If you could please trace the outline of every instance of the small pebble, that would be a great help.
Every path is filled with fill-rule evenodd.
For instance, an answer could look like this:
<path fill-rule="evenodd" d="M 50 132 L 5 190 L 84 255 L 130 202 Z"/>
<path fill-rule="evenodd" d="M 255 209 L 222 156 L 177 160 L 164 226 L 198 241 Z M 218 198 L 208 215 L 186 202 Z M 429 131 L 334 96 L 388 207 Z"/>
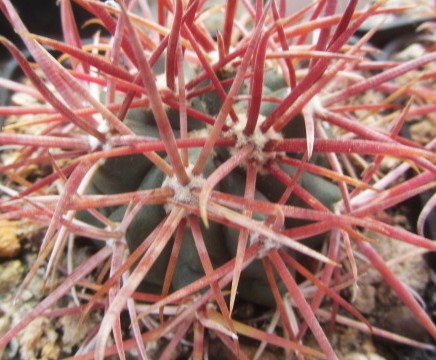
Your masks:
<path fill-rule="evenodd" d="M 11 222 L 5 222 L 1 221 L 0 224 L 0 258 L 12 258 L 18 255 L 21 249 L 21 245 L 19 240 L 17 236 L 17 227 Z"/>
<path fill-rule="evenodd" d="M 21 281 L 24 270 L 23 264 L 18 260 L 14 260 L 12 261 L 8 261 L 0 265 L 0 294 L 3 295 L 8 293 L 19 285 Z"/>

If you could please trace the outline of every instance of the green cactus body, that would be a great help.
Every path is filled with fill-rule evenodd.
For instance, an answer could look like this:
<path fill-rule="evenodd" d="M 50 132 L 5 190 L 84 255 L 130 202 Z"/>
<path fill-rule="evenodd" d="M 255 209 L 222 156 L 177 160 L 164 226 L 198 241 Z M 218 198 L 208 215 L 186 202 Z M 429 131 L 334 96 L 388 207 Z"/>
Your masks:
<path fill-rule="evenodd" d="M 142 154 L 132 155 L 108 159 L 96 173 L 90 188 L 97 193 L 111 194 L 139 190 L 155 189 L 161 187 L 166 176 Z M 202 226 L 202 232 L 210 258 L 214 267 L 220 266 L 236 256 L 237 243 L 239 231 L 234 228 L 211 222 L 208 229 Z M 275 302 L 261 259 L 253 261 L 242 273 L 237 295 L 242 299 L 266 306 L 274 306 Z M 173 290 L 178 290 L 205 275 L 191 231 L 186 228 L 172 281 Z M 129 249 L 132 253 L 167 215 L 163 205 L 144 205 L 127 229 L 126 237 Z M 299 184 L 330 209 L 341 198 L 337 186 L 318 176 L 304 172 L 298 180 Z M 158 293 L 161 291 L 169 261 L 173 242 L 171 240 L 148 273 L 141 286 L 141 290 Z M 151 110 L 137 110 L 129 111 L 126 123 L 136 134 L 159 138 Z M 255 199 L 274 203 L 279 199 L 286 187 L 272 175 L 257 175 Z M 226 193 L 243 196 L 245 185 L 245 177 L 243 169 L 237 169 L 231 173 L 218 184 L 219 188 Z M 272 70 L 265 73 L 264 92 L 274 97 L 283 98 L 287 93 L 286 83 L 280 75 Z M 196 109 L 213 116 L 219 112 L 221 101 L 214 91 L 194 98 L 191 102 Z M 208 160 L 203 171 L 203 175 L 206 179 L 213 171 L 231 156 L 231 151 L 226 148 L 217 148 L 215 157 Z M 282 130 L 287 138 L 305 136 L 304 121 L 299 117 Z M 179 128 L 179 111 L 168 108 L 167 114 L 176 135 Z M 126 206 L 113 209 L 103 209 L 106 215 L 109 210 L 111 221 L 120 221 L 123 217 Z M 262 116 L 266 116 L 274 110 L 276 104 L 263 102 L 261 109 Z M 318 249 L 325 238 L 322 234 L 305 242 Z M 201 123 L 189 117 L 188 126 L 189 131 L 205 127 Z M 287 218 L 285 222 L 285 228 L 306 224 L 304 221 Z M 194 148 L 189 150 L 189 162 L 194 164 L 201 150 Z M 280 167 L 291 177 L 295 175 L 296 168 L 281 163 Z M 304 202 L 293 194 L 286 204 L 304 206 Z M 285 294 L 285 287 L 277 275 L 277 282 L 281 293 Z M 235 104 L 241 111 L 245 111 L 246 104 Z M 253 214 L 254 219 L 260 221 L 266 220 L 257 214 Z M 220 75 L 222 79 L 230 77 L 232 73 Z M 199 87 L 207 85 L 205 80 Z"/>

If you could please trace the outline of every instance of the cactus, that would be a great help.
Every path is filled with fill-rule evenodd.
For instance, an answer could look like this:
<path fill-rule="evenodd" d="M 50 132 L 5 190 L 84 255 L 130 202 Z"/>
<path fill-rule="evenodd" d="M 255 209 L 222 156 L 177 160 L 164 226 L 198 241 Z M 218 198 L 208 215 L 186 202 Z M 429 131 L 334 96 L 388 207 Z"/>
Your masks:
<path fill-rule="evenodd" d="M 117 354 L 123 359 L 127 350 L 135 347 L 142 358 L 147 358 L 145 343 L 168 335 L 171 339 L 161 358 L 168 356 L 180 340 L 193 332 L 192 358 L 203 358 L 207 331 L 214 334 L 236 357 L 247 358 L 241 349 L 241 335 L 284 349 L 282 354 L 334 359 L 338 357 L 318 318 L 325 298 L 343 308 L 363 324 L 369 323 L 341 294 L 336 284 L 356 283 L 364 267 L 355 258 L 357 253 L 377 269 L 430 335 L 436 338 L 436 327 L 408 289 L 395 276 L 367 238 L 366 229 L 435 252 L 436 245 L 424 236 L 390 225 L 378 214 L 434 186 L 436 157 L 431 149 L 401 138 L 398 133 L 403 121 L 426 108 L 432 91 L 425 84 L 401 86 L 393 81 L 403 74 L 436 62 L 434 52 L 405 63 L 372 63 L 367 55 L 373 50 L 367 44 L 371 32 L 351 45 L 347 41 L 370 16 L 399 12 L 400 8 L 383 8 L 379 1 L 362 11 L 355 10 L 357 1 L 350 1 L 342 15 L 335 14 L 335 1 L 315 1 L 296 14 L 286 15 L 286 1 L 254 2 L 230 0 L 213 5 L 199 1 L 158 1 L 154 10 L 141 1 L 98 2 L 79 0 L 75 2 L 90 12 L 109 35 L 96 36 L 89 45 L 83 45 L 68 0 L 60 1 L 64 33 L 64 42 L 28 33 L 9 0 L 1 0 L 0 8 L 17 30 L 44 75 L 40 74 L 8 39 L 0 38 L 35 87 L 31 91 L 44 100 L 43 130 L 36 134 L 19 134 L 7 125 L 0 135 L 0 144 L 20 146 L 19 159 L 0 168 L 9 182 L 1 187 L 6 196 L 1 201 L 2 219 L 26 218 L 47 227 L 39 255 L 24 281 L 21 290 L 45 262 L 47 286 L 57 268 L 67 240 L 81 237 L 98 246 L 91 258 L 76 266 L 62 283 L 21 322 L 0 339 L 3 347 L 25 326 L 64 296 L 94 270 L 103 271 L 106 261 L 111 270 L 84 301 L 83 317 L 94 307 L 103 307 L 103 319 L 95 336 L 95 348 L 75 356 L 81 359 Z M 236 321 L 232 313 L 239 299 L 273 309 L 280 315 L 283 331 L 267 331 Z M 397 94 L 397 98 L 413 97 L 403 109 L 391 105 L 389 95 L 382 104 L 357 104 L 357 96 L 371 91 Z M 51 163 L 53 172 L 32 182 L 21 181 L 27 168 Z M 119 315 L 126 309 L 132 323 L 129 335 L 123 334 Z M 385 156 L 401 160 L 394 169 L 384 172 L 379 167 Z M 366 121 L 373 113 L 381 117 L 383 112 L 390 112 L 388 124 Z M 408 181 L 401 177 L 409 166 L 420 170 Z M 303 341 L 308 329 L 318 344 L 311 348 Z M 59 62 L 43 48 L 48 46 L 64 54 Z M 137 319 L 160 319 L 151 328 L 138 323 Z M 210 23 L 217 13 L 222 15 L 222 23 Z M 368 64 L 371 70 L 388 69 L 374 74 L 365 71 Z M 115 345 L 107 345 L 112 333 Z M 8 107 L 10 115 L 19 110 Z M 29 106 L 28 113 L 40 111 Z M 430 347 L 413 341 L 414 346 Z"/>

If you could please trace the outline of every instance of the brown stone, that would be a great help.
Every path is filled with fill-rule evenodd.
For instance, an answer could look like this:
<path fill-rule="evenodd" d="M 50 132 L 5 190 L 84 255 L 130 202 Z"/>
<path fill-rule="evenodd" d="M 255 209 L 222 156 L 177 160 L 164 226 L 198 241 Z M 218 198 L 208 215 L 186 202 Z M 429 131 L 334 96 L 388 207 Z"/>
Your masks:
<path fill-rule="evenodd" d="M 12 258 L 18 255 L 21 249 L 21 245 L 19 240 L 17 236 L 17 226 L 15 222 L 5 221 L 0 221 L 0 257 L 5 258 Z"/>

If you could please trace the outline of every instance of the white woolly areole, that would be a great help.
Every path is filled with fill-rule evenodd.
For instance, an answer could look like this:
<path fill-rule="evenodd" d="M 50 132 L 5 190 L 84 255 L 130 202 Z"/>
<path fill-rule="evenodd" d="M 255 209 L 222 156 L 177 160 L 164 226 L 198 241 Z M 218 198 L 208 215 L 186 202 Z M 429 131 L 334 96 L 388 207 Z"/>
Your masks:
<path fill-rule="evenodd" d="M 220 59 L 218 50 L 214 50 L 209 52 L 208 53 L 209 59 L 209 63 L 211 64 L 215 64 L 219 62 Z"/>
<path fill-rule="evenodd" d="M 101 116 L 97 116 L 96 118 L 99 123 L 97 129 L 100 133 L 107 134 L 109 134 L 108 133 L 110 129 L 108 123 Z M 88 142 L 90 145 L 92 150 L 94 150 L 101 145 L 101 143 L 98 139 L 93 136 L 89 135 L 88 138 Z M 106 144 L 106 147 L 103 148 L 106 150 L 111 147 L 110 146 L 109 144 Z"/>
<path fill-rule="evenodd" d="M 187 174 L 191 181 L 186 185 L 180 184 L 176 176 L 174 175 L 170 177 L 167 176 L 162 183 L 162 187 L 167 187 L 171 188 L 174 192 L 173 200 L 176 202 L 189 203 L 191 202 L 192 193 L 192 189 L 197 188 L 202 188 L 206 180 L 202 175 L 198 176 L 192 176 L 192 172 L 193 164 L 190 164 L 186 170 Z M 167 213 L 173 209 L 174 205 L 170 203 L 168 203 L 163 207 Z"/>
<path fill-rule="evenodd" d="M 316 95 L 307 103 L 306 108 L 307 110 L 314 114 L 317 113 L 319 114 L 323 112 L 324 108 L 322 104 L 322 102 L 319 96 L 317 95 Z"/>
<path fill-rule="evenodd" d="M 96 138 L 92 136 L 89 136 L 88 138 L 88 142 L 91 148 L 91 150 L 95 150 L 97 148 L 101 145 L 101 142 Z"/>
<path fill-rule="evenodd" d="M 277 153 L 275 152 L 266 152 L 263 150 L 266 144 L 271 140 L 282 140 L 283 138 L 282 134 L 277 132 L 270 128 L 264 133 L 261 132 L 260 128 L 266 117 L 259 115 L 256 127 L 252 135 L 248 136 L 243 132 L 246 126 L 247 120 L 246 114 L 238 114 L 239 122 L 234 124 L 229 117 L 226 122 L 226 124 L 231 129 L 224 133 L 225 136 L 236 136 L 236 141 L 235 148 L 230 150 L 232 154 L 243 147 L 249 144 L 254 145 L 254 150 L 249 160 L 253 160 L 262 165 L 266 163 L 270 160 L 276 157 Z"/>
<path fill-rule="evenodd" d="M 166 76 L 165 73 L 163 73 L 156 76 L 156 85 L 158 90 L 166 90 L 168 89 L 166 80 Z"/>
<path fill-rule="evenodd" d="M 263 245 L 262 249 L 261 249 L 257 255 L 257 258 L 262 258 L 266 256 L 270 250 L 275 249 L 280 249 L 282 245 L 276 242 L 270 240 L 256 233 L 252 234 L 250 234 L 249 239 L 249 244 L 250 246 L 256 243 L 261 242 Z"/>

